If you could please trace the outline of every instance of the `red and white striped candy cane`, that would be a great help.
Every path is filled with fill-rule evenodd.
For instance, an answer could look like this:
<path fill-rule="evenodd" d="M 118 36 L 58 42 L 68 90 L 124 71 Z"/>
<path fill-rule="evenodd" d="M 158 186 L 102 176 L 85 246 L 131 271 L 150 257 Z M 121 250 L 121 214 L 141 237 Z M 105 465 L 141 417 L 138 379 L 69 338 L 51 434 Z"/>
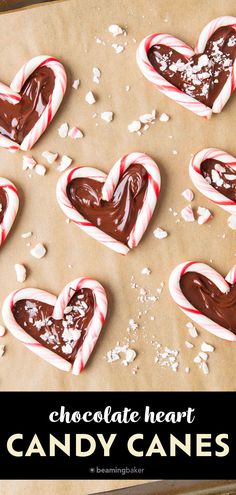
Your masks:
<path fill-rule="evenodd" d="M 29 349 L 46 361 L 58 368 L 64 371 L 70 371 L 77 376 L 84 368 L 93 350 L 102 328 L 106 317 L 107 309 L 107 299 L 105 291 L 101 284 L 94 280 L 87 278 L 78 278 L 66 285 L 60 294 L 58 298 L 52 294 L 43 290 L 32 288 L 19 289 L 11 293 L 4 301 L 2 311 L 4 323 L 11 333 Z M 84 340 L 77 352 L 74 362 L 71 363 L 46 347 L 37 341 L 24 330 L 16 321 L 13 314 L 13 309 L 16 302 L 24 299 L 28 299 L 43 302 L 54 307 L 52 315 L 53 319 L 63 319 L 64 315 L 64 311 L 73 295 L 82 288 L 89 288 L 93 291 L 95 309 L 93 316 L 88 326 Z"/>
<path fill-rule="evenodd" d="M 0 82 L 0 97 L 2 100 L 6 100 L 10 103 L 12 104 L 16 104 L 21 100 L 21 96 L 15 91 L 14 91 L 6 85 L 5 84 Z"/>
<path fill-rule="evenodd" d="M 209 39 L 214 33 L 218 28 L 225 26 L 230 26 L 235 29 L 235 36 L 236 34 L 236 17 L 228 16 L 222 16 L 215 19 L 208 23 L 202 31 L 199 37 L 195 47 L 195 53 L 200 54 L 204 51 L 207 43 Z M 227 80 L 218 96 L 214 102 L 212 108 L 212 113 L 220 113 L 232 94 L 235 89 L 236 85 L 236 58 L 233 65 L 230 69 L 230 74 L 227 79 Z"/>
<path fill-rule="evenodd" d="M 223 339 L 231 341 L 236 341 L 236 336 L 234 333 L 218 324 L 203 314 L 192 305 L 184 295 L 181 289 L 180 284 L 181 277 L 188 272 L 196 272 L 206 277 L 215 284 L 222 293 L 226 294 L 230 289 L 229 283 L 234 285 L 236 278 L 236 267 L 233 267 L 225 279 L 214 269 L 206 264 L 190 261 L 178 265 L 172 272 L 169 279 L 169 289 L 172 297 L 181 310 L 190 318 L 199 325 L 211 333 Z"/>
<path fill-rule="evenodd" d="M 19 203 L 19 199 L 18 192 L 15 186 L 12 182 L 5 178 L 0 177 L 0 188 L 5 192 L 7 199 L 7 203 L 6 208 L 4 212 L 2 221 L 0 224 L 0 246 L 2 245 L 6 238 L 12 226 L 18 211 Z"/>
<path fill-rule="evenodd" d="M 127 155 L 118 160 L 107 175 L 99 170 L 91 167 L 77 167 L 67 171 L 61 176 L 58 182 L 56 191 L 58 203 L 63 211 L 70 220 L 76 224 L 89 235 L 116 252 L 125 255 L 133 248 L 137 246 L 141 239 L 151 219 L 157 200 L 160 191 L 161 179 L 159 169 L 156 163 L 147 155 L 139 152 L 135 152 Z M 105 233 L 82 216 L 72 205 L 67 195 L 67 186 L 73 179 L 85 177 L 104 183 L 102 191 L 103 200 L 110 201 L 118 183 L 127 168 L 135 163 L 141 165 L 147 170 L 148 176 L 148 185 L 144 200 L 143 205 L 138 215 L 137 220 L 129 236 L 128 245 L 122 243 Z"/>
<path fill-rule="evenodd" d="M 52 94 L 47 105 L 36 123 L 20 144 L 4 136 L 0 135 L 0 146 L 6 148 L 10 151 L 15 151 L 19 149 L 26 151 L 32 148 L 33 146 L 49 125 L 58 109 L 63 98 L 66 89 L 67 79 L 65 70 L 62 64 L 55 58 L 49 56 L 41 55 L 33 58 L 26 63 L 22 67 L 15 76 L 10 86 L 10 90 L 12 91 L 12 96 L 20 92 L 25 82 L 34 71 L 39 68 L 45 66 L 51 69 L 55 76 L 55 82 Z M 1 93 L 1 86 L 0 88 L 0 95 Z"/>
<path fill-rule="evenodd" d="M 208 40 L 219 27 L 229 25 L 236 29 L 236 17 L 224 16 L 212 21 L 205 27 L 200 35 L 194 51 L 193 49 L 179 39 L 168 34 L 157 33 L 149 36 L 142 40 L 137 50 L 136 56 L 138 65 L 144 76 L 158 88 L 161 92 L 181 105 L 202 117 L 209 119 L 213 112 L 217 113 L 221 111 L 235 89 L 236 81 L 236 60 L 230 70 L 230 74 L 218 97 L 215 101 L 212 108 L 208 107 L 194 98 L 188 95 L 169 82 L 157 72 L 150 62 L 147 55 L 150 48 L 155 45 L 165 45 L 178 52 L 188 60 L 196 54 L 204 52 Z"/>
<path fill-rule="evenodd" d="M 190 162 L 189 167 L 189 171 L 190 177 L 193 183 L 200 192 L 216 204 L 230 213 L 236 215 L 236 202 L 235 202 L 219 192 L 210 184 L 206 181 L 201 172 L 201 165 L 205 160 L 210 159 L 218 160 L 226 165 L 232 169 L 236 174 L 236 158 L 224 151 L 216 148 L 208 148 L 200 151 L 194 155 Z"/>

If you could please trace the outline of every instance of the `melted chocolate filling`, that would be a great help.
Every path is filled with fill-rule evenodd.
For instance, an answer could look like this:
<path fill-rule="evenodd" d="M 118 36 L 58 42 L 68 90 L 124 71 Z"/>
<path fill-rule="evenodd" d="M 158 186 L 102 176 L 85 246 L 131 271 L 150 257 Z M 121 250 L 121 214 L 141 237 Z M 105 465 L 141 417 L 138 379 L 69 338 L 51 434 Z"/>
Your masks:
<path fill-rule="evenodd" d="M 34 71 L 29 77 L 24 84 L 21 93 L 21 101 L 15 105 L 0 97 L 0 133 L 5 136 L 18 143 L 21 144 L 24 138 L 30 131 L 38 120 L 48 103 L 53 92 L 55 81 L 55 77 L 53 71 L 49 68 L 44 66 Z"/>
<path fill-rule="evenodd" d="M 184 295 L 192 305 L 202 313 L 213 321 L 236 334 L 236 285 L 230 286 L 230 291 L 226 294 L 222 293 L 213 282 L 212 282 L 206 277 L 196 272 L 187 272 L 180 278 L 180 286 Z"/>
<path fill-rule="evenodd" d="M 93 293 L 91 289 L 79 289 L 71 298 L 65 311 L 63 320 L 55 320 L 52 316 L 54 307 L 46 303 L 30 299 L 23 299 L 19 301 L 14 305 L 13 312 L 14 317 L 18 324 L 30 335 L 37 341 L 49 349 L 70 362 L 74 361 L 77 352 L 86 337 L 87 329 L 94 314 L 94 308 L 95 306 Z"/>
<path fill-rule="evenodd" d="M 3 219 L 7 206 L 8 201 L 6 192 L 5 191 L 3 188 L 0 188 L 0 224 L 2 223 Z"/>
<path fill-rule="evenodd" d="M 216 30 L 207 42 L 204 54 L 196 55 L 188 59 L 173 49 L 165 45 L 155 45 L 148 50 L 148 59 L 157 72 L 177 88 L 211 108 L 213 104 L 226 82 L 232 68 L 236 55 L 236 30 L 229 26 L 223 26 Z"/>
<path fill-rule="evenodd" d="M 236 171 L 232 168 L 224 163 L 213 159 L 208 159 L 203 161 L 200 168 L 203 176 L 207 181 L 213 187 L 220 193 L 224 195 L 232 201 L 236 202 Z"/>
<path fill-rule="evenodd" d="M 103 183 L 87 178 L 77 178 L 72 180 L 67 188 L 67 194 L 69 199 L 76 210 L 86 219 L 106 233 L 117 240 L 126 244 L 128 243 L 130 233 L 136 221 L 138 214 L 142 207 L 148 183 L 148 175 L 146 170 L 141 164 L 132 164 L 123 175 L 113 194 L 111 201 L 105 201 L 101 199 Z"/>

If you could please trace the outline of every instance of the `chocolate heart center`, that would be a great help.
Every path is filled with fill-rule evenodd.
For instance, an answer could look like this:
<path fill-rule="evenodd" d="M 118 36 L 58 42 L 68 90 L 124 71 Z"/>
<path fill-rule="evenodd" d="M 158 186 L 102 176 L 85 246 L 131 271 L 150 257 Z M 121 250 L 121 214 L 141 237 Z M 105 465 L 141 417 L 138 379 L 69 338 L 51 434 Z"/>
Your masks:
<path fill-rule="evenodd" d="M 228 293 L 222 293 L 215 284 L 206 277 L 196 272 L 187 272 L 180 278 L 180 287 L 187 300 L 198 310 L 213 321 L 236 334 L 236 285 L 231 285 Z"/>
<path fill-rule="evenodd" d="M 93 293 L 91 289 L 79 289 L 72 297 L 64 311 L 64 318 L 61 320 L 55 320 L 52 316 L 54 307 L 46 303 L 31 299 L 23 299 L 16 302 L 13 308 L 13 314 L 16 321 L 22 328 L 38 342 L 44 346 L 70 362 L 74 361 L 78 350 L 82 344 L 86 336 L 88 326 L 94 314 L 95 305 Z"/>
<path fill-rule="evenodd" d="M 213 187 L 220 193 L 224 195 L 236 203 L 236 171 L 232 168 L 224 163 L 213 159 L 207 159 L 202 162 L 200 168 L 203 176 L 209 184 Z"/>
<path fill-rule="evenodd" d="M 211 108 L 227 80 L 230 74 L 236 55 L 236 32 L 231 26 L 224 26 L 217 29 L 209 39 L 203 54 L 195 55 L 189 59 L 179 53 L 175 50 L 165 45 L 155 45 L 150 48 L 147 55 L 150 62 L 157 72 L 173 85 L 185 93 Z"/>
<path fill-rule="evenodd" d="M 106 201 L 102 200 L 102 191 L 103 183 L 87 178 L 77 178 L 72 180 L 67 188 L 67 194 L 70 201 L 75 209 L 94 225 L 120 242 L 127 244 L 129 239 L 130 232 L 135 224 L 139 213 L 143 205 L 145 195 L 148 183 L 148 174 L 145 168 L 139 164 L 132 164 L 122 176 L 115 190 L 111 201 Z"/>
<path fill-rule="evenodd" d="M 25 82 L 22 89 L 20 102 L 14 105 L 0 96 L 0 133 L 5 136 L 18 143 L 21 144 L 24 138 L 30 131 L 38 120 L 43 112 L 49 101 L 53 91 L 55 82 L 55 77 L 54 73 L 50 68 L 43 66 L 34 71 Z"/>
<path fill-rule="evenodd" d="M 5 191 L 3 188 L 0 188 L 0 224 L 2 223 L 7 206 L 8 201 L 6 192 Z"/>

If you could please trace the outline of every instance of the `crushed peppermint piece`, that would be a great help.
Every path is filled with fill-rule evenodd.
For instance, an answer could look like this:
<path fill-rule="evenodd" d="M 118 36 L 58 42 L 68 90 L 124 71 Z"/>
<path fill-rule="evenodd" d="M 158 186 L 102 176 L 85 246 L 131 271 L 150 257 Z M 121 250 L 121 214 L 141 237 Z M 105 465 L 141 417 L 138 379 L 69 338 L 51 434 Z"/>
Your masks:
<path fill-rule="evenodd" d="M 232 230 L 236 230 L 236 215 L 233 215 L 229 216 L 227 221 L 228 227 L 232 229 Z"/>
<path fill-rule="evenodd" d="M 137 355 L 136 351 L 133 349 L 128 348 L 125 354 L 125 360 L 127 364 L 128 364 L 134 361 Z"/>
<path fill-rule="evenodd" d="M 94 67 L 93 70 L 93 82 L 96 82 L 94 83 L 98 84 L 100 83 L 101 73 L 100 69 L 96 67 Z"/>
<path fill-rule="evenodd" d="M 38 243 L 35 247 L 30 250 L 30 253 L 34 258 L 39 259 L 43 258 L 46 254 L 46 249 L 44 245 L 40 243 Z"/>
<path fill-rule="evenodd" d="M 151 274 L 151 270 L 149 268 L 145 267 L 141 270 L 141 274 L 144 275 L 150 275 Z"/>
<path fill-rule="evenodd" d="M 34 234 L 30 231 L 28 232 L 23 233 L 22 232 L 21 237 L 25 239 L 30 237 Z"/>
<path fill-rule="evenodd" d="M 78 128 L 76 127 L 72 127 L 69 132 L 68 135 L 70 138 L 74 140 L 83 138 L 84 136 L 83 132 Z"/>
<path fill-rule="evenodd" d="M 181 211 L 181 215 L 183 219 L 187 222 L 194 222 L 195 220 L 194 213 L 191 205 L 189 203 L 189 205 L 182 209 Z"/>
<path fill-rule="evenodd" d="M 188 349 L 192 349 L 194 346 L 195 345 L 188 341 L 185 341 L 185 345 Z"/>
<path fill-rule="evenodd" d="M 189 335 L 193 338 L 194 338 L 198 337 L 198 333 L 195 327 L 192 323 L 193 322 L 188 322 L 186 325 L 186 326 L 188 329 Z"/>
<path fill-rule="evenodd" d="M 155 120 L 156 116 L 156 110 L 153 110 L 152 113 L 150 113 L 144 114 L 139 117 L 139 121 L 144 124 L 151 123 Z"/>
<path fill-rule="evenodd" d="M 32 156 L 23 155 L 23 159 L 22 168 L 24 171 L 28 169 L 32 170 L 35 166 L 37 162 L 36 162 Z"/>
<path fill-rule="evenodd" d="M 129 324 L 128 329 L 132 331 L 136 331 L 137 330 L 139 325 L 136 323 L 134 319 L 130 319 L 129 322 Z"/>
<path fill-rule="evenodd" d="M 71 164 L 72 162 L 72 158 L 68 157 L 70 156 L 64 155 L 63 155 L 61 159 L 60 164 L 57 168 L 58 171 L 61 172 L 65 171 Z"/>
<path fill-rule="evenodd" d="M 185 373 L 188 374 L 190 373 L 190 368 L 188 367 L 185 368 Z"/>
<path fill-rule="evenodd" d="M 170 118 L 168 114 L 164 113 L 162 113 L 159 118 L 160 121 L 163 122 L 168 122 Z"/>
<path fill-rule="evenodd" d="M 80 80 L 78 79 L 77 79 L 73 81 L 72 86 L 73 89 L 77 90 L 80 84 Z"/>
<path fill-rule="evenodd" d="M 200 366 L 200 367 L 203 371 L 204 374 L 207 375 L 209 374 L 209 368 L 206 362 L 204 361 L 203 361 Z"/>
<path fill-rule="evenodd" d="M 153 232 L 154 237 L 158 239 L 163 239 L 167 237 L 168 235 L 167 231 L 166 231 L 159 227 L 157 227 Z"/>
<path fill-rule="evenodd" d="M 125 89 L 128 93 L 130 91 L 130 87 L 131 86 L 127 85 L 126 84 Z"/>
<path fill-rule="evenodd" d="M 101 115 L 101 119 L 109 123 L 110 122 L 114 119 L 113 118 L 114 115 L 112 111 L 104 111 L 106 112 L 102 112 Z"/>
<path fill-rule="evenodd" d="M 212 219 L 213 215 L 212 214 L 207 208 L 201 207 L 199 206 L 197 210 L 198 215 L 198 224 L 201 225 L 205 223 L 211 219 Z"/>
<path fill-rule="evenodd" d="M 89 104 L 91 105 L 95 103 L 96 101 L 94 94 L 93 95 L 92 91 L 90 91 L 86 94 L 85 99 L 85 101 Z"/>
<path fill-rule="evenodd" d="M 200 351 L 199 354 L 200 358 L 205 361 L 207 361 L 208 357 L 208 354 L 206 352 Z"/>
<path fill-rule="evenodd" d="M 194 194 L 192 190 L 191 189 L 187 189 L 182 192 L 182 196 L 188 201 L 193 201 L 194 197 Z"/>
<path fill-rule="evenodd" d="M 172 150 L 172 154 L 175 155 L 179 154 L 178 153 L 178 151 L 176 150 Z"/>
<path fill-rule="evenodd" d="M 46 174 L 47 170 L 45 166 L 41 164 L 36 164 L 35 169 L 35 171 L 38 175 L 43 176 Z"/>
<path fill-rule="evenodd" d="M 45 151 L 43 152 L 42 153 L 42 157 L 46 159 L 49 164 L 50 164 L 54 163 L 57 159 L 58 158 L 58 154 L 57 152 L 55 153 L 49 151 Z"/>
<path fill-rule="evenodd" d="M 2 325 L 0 325 L 0 337 L 3 337 L 4 336 L 6 332 L 6 328 Z"/>
<path fill-rule="evenodd" d="M 139 131 L 141 127 L 141 122 L 139 120 L 135 120 L 137 121 L 134 121 L 128 125 L 128 131 L 132 133 Z"/>
<path fill-rule="evenodd" d="M 108 27 L 108 31 L 115 37 L 121 35 L 125 33 L 125 30 L 118 25 L 117 24 L 113 24 Z"/>
<path fill-rule="evenodd" d="M 117 53 L 115 54 L 119 54 L 123 52 L 124 50 L 124 46 L 116 43 L 113 43 L 112 45 L 112 49 L 113 47 L 115 51 Z"/>
<path fill-rule="evenodd" d="M 5 345 L 0 345 L 0 357 L 2 357 L 4 355 L 5 351 Z"/>
<path fill-rule="evenodd" d="M 14 267 L 16 274 L 16 278 L 17 282 L 22 283 L 26 280 L 26 269 L 24 265 L 20 264 L 15 264 Z"/>
<path fill-rule="evenodd" d="M 68 134 L 69 128 L 69 127 L 68 123 L 65 123 L 61 124 L 61 125 L 58 130 L 58 133 L 61 138 L 66 138 Z"/>
<path fill-rule="evenodd" d="M 213 345 L 212 347 L 212 345 L 205 342 L 203 342 L 201 346 L 201 351 L 206 352 L 214 352 L 215 349 Z"/>

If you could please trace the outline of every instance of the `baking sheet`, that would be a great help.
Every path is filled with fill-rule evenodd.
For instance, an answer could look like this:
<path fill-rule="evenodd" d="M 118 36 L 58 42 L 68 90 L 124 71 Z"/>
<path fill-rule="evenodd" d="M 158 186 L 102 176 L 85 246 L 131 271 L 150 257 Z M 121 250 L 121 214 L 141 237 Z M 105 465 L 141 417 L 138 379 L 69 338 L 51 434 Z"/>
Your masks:
<path fill-rule="evenodd" d="M 1 44 L 1 81 L 9 83 L 20 66 L 31 57 L 45 53 L 59 58 L 65 65 L 68 75 L 68 88 L 62 105 L 52 124 L 30 153 L 38 162 L 42 162 L 41 153 L 47 149 L 71 156 L 76 164 L 95 166 L 107 172 L 114 162 L 122 155 L 134 151 L 143 151 L 153 157 L 161 168 L 162 188 L 157 207 L 147 232 L 139 247 L 124 257 L 119 256 L 82 233 L 76 226 L 67 223 L 55 199 L 55 187 L 59 175 L 55 164 L 48 166 L 47 176 L 42 177 L 22 171 L 22 152 L 12 155 L 0 148 L 0 173 L 14 182 L 20 191 L 21 207 L 13 228 L 1 251 L 0 263 L 2 280 L 0 291 L 0 304 L 10 291 L 20 286 L 15 280 L 14 263 L 24 263 L 29 270 L 25 286 L 39 287 L 57 294 L 66 283 L 83 274 L 99 280 L 106 288 L 109 299 L 109 311 L 107 321 L 95 350 L 84 372 L 78 377 L 57 370 L 31 353 L 9 334 L 0 341 L 6 344 L 6 352 L 1 361 L 0 386 L 2 390 L 123 390 L 149 390 L 235 390 L 236 382 L 235 374 L 236 354 L 234 345 L 220 340 L 201 329 L 194 350 L 187 350 L 184 343 L 188 336 L 185 326 L 188 320 L 173 303 L 168 292 L 168 279 L 171 271 L 179 262 L 191 259 L 210 263 L 225 276 L 236 260 L 236 233 L 227 228 L 227 214 L 196 192 L 194 206 L 207 206 L 214 214 L 214 219 L 206 225 L 179 223 L 169 209 L 179 212 L 187 203 L 180 194 L 186 187 L 192 187 L 188 174 L 188 164 L 192 153 L 209 146 L 222 148 L 236 155 L 235 135 L 235 94 L 221 114 L 205 121 L 176 104 L 160 93 L 143 78 L 135 62 L 135 54 L 139 41 L 146 35 L 156 31 L 168 32 L 193 45 L 200 31 L 207 22 L 220 15 L 236 15 L 234 0 L 203 1 L 119 0 L 68 1 L 33 8 L 0 16 Z M 153 295 L 163 280 L 165 285 L 159 301 L 139 322 L 138 339 L 133 345 L 139 355 L 133 365 L 125 368 L 120 361 L 108 365 L 104 356 L 117 342 L 126 343 L 128 321 L 132 318 L 137 321 L 138 313 L 145 310 L 145 305 L 137 302 L 137 292 L 130 285 L 132 275 L 141 287 L 148 287 Z M 131 134 L 126 130 L 129 123 L 154 109 L 169 114 L 171 118 L 167 123 L 156 122 L 143 136 Z M 179 358 L 180 366 L 176 373 L 154 363 L 155 355 L 153 340 L 180 352 Z M 192 360 L 199 351 L 202 340 L 214 345 L 216 349 L 209 361 L 210 374 L 206 377 Z M 58 137 L 57 129 L 63 121 L 81 128 L 86 137 L 76 142 Z M 46 257 L 39 261 L 31 257 L 27 240 L 21 238 L 22 233 L 31 230 L 35 234 L 30 243 L 43 242 L 48 250 Z M 128 483 L 124 482 L 80 482 L 80 493 L 116 488 Z M 39 482 L 53 492 L 74 493 L 78 484 L 67 482 L 63 484 Z M 106 28 L 115 22 L 127 29 L 128 36 L 114 40 Z M 161 241 L 154 238 L 152 231 L 159 226 L 168 231 L 170 236 Z M 114 111 L 114 121 L 108 124 L 100 119 L 100 111 Z M 90 89 L 95 93 L 98 102 L 90 107 L 85 101 L 85 95 Z M 92 82 L 92 67 L 99 67 L 102 73 L 100 85 Z M 20 493 L 22 482 L 13 485 L 6 482 L 2 485 L 13 493 Z M 123 53 L 117 55 L 111 46 L 113 42 L 127 44 Z M 140 272 L 145 266 L 153 270 L 150 276 L 144 277 Z M 78 78 L 82 81 L 77 91 L 71 88 L 73 80 Z M 25 494 L 30 493 L 31 483 L 25 483 Z M 136 364 L 139 368 L 136 375 L 132 371 Z M 34 483 L 34 495 L 40 486 Z M 190 367 L 190 374 L 185 373 L 185 367 Z M 95 38 L 100 38 L 103 42 L 99 45 Z M 92 117 L 96 111 L 99 117 Z"/>

